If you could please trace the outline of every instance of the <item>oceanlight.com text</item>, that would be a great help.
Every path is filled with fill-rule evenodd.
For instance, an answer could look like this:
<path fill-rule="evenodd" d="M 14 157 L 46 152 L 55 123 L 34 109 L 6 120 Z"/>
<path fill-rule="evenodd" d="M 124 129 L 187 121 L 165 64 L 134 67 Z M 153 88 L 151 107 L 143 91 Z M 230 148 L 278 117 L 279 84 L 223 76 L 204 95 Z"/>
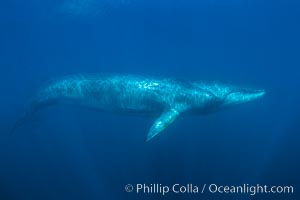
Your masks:
<path fill-rule="evenodd" d="M 237 185 L 221 185 L 213 183 L 211 184 L 206 184 L 198 185 L 190 183 L 186 184 L 182 184 L 176 183 L 172 185 L 169 185 L 157 183 L 150 184 L 142 183 L 133 185 L 128 183 L 125 187 L 125 191 L 129 193 L 144 194 L 155 194 L 166 195 L 170 193 L 179 194 L 202 194 L 206 193 L 217 194 L 244 194 L 253 196 L 259 194 L 294 194 L 294 186 L 271 186 L 258 184 L 254 185 L 247 184 Z"/>

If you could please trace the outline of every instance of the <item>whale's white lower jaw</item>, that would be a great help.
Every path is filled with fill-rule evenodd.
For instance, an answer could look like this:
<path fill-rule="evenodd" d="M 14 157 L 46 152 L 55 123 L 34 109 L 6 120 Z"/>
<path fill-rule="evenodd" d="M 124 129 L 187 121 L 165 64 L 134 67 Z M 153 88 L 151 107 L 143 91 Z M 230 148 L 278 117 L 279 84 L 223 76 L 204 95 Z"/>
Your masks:
<path fill-rule="evenodd" d="M 248 102 L 259 98 L 265 95 L 265 90 L 244 90 L 246 91 L 240 90 L 242 91 L 234 92 L 230 94 L 225 98 L 224 105 L 238 104 Z"/>
<path fill-rule="evenodd" d="M 252 93 L 252 98 L 255 99 L 259 98 L 265 95 L 266 91 L 265 93 L 265 90 L 260 90 L 258 91 L 253 94 Z"/>

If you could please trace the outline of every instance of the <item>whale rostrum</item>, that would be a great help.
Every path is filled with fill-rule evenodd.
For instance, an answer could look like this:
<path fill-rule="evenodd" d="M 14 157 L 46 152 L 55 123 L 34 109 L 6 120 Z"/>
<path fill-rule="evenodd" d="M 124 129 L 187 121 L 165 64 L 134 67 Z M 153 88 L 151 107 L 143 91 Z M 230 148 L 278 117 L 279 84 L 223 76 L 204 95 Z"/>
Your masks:
<path fill-rule="evenodd" d="M 216 82 L 206 83 L 208 82 L 192 82 L 173 79 L 165 79 L 151 78 L 133 75 L 107 75 L 85 74 L 64 77 L 50 82 L 44 87 L 40 89 L 32 99 L 24 115 L 15 124 L 11 131 L 11 133 L 28 121 L 38 111 L 48 106 L 61 103 L 66 104 L 74 104 L 109 112 L 142 114 L 152 116 L 159 116 L 151 127 L 147 136 L 146 141 L 150 140 L 167 128 L 171 124 L 181 115 L 186 114 L 205 114 L 219 110 L 221 108 L 250 101 L 261 97 L 265 94 L 265 90 L 257 90 L 233 86 Z"/>

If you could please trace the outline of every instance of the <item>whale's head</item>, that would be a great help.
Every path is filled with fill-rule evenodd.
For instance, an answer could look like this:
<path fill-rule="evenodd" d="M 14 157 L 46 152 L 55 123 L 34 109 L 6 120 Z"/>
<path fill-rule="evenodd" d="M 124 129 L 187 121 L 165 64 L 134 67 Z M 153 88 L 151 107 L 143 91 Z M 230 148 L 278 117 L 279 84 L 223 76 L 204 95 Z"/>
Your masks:
<path fill-rule="evenodd" d="M 246 88 L 238 87 L 230 85 L 218 83 L 196 83 L 197 88 L 201 89 L 208 96 L 216 102 L 220 106 L 215 106 L 215 108 L 220 107 L 239 104 L 251 101 L 257 99 L 265 95 L 265 90 L 261 90 Z"/>

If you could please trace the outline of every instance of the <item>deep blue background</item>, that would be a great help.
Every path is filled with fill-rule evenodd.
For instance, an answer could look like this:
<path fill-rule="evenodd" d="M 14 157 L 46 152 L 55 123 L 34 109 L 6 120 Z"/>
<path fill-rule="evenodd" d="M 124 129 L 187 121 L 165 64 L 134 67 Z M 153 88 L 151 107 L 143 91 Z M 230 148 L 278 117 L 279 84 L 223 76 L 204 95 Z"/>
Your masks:
<path fill-rule="evenodd" d="M 207 0 L 203 1 L 189 0 L 49 0 L 39 1 L 1 0 L 0 5 L 0 133 L 0 200 L 71 199 L 161 199 L 160 195 L 140 195 L 124 193 L 124 186 L 128 183 L 197 184 L 212 183 L 234 185 L 244 184 L 294 185 L 295 194 L 257 195 L 252 199 L 299 199 L 299 188 L 300 96 L 299 92 L 300 80 L 300 2 L 289 0 L 256 0 L 250 1 L 228 0 Z M 206 116 L 182 117 L 152 142 L 145 143 L 144 139 L 154 119 L 143 117 L 123 116 L 92 111 L 70 106 L 59 106 L 43 111 L 39 121 L 23 126 L 12 138 L 7 135 L 9 129 L 24 110 L 24 105 L 47 80 L 69 74 L 90 73 L 128 73 L 167 77 L 183 78 L 189 80 L 211 80 L 266 89 L 267 95 L 262 99 Z M 163 199 L 250 199 L 249 195 L 185 195 L 176 196 L 168 195 Z"/>

